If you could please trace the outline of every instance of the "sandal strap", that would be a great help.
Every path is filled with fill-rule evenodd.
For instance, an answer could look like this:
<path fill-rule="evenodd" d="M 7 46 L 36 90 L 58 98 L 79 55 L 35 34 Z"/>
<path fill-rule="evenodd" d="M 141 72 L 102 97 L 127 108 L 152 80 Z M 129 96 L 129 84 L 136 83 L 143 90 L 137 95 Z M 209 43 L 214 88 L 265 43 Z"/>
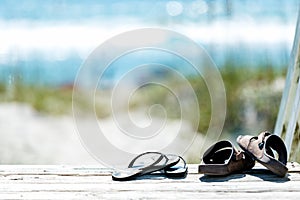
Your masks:
<path fill-rule="evenodd" d="M 165 154 L 158 152 L 147 152 L 140 154 L 133 159 L 128 166 L 128 168 L 132 168 L 137 159 L 138 159 L 143 156 L 149 154 L 157 154 L 159 155 L 158 159 L 154 160 L 154 162 L 147 166 L 141 168 L 141 175 L 149 174 L 150 173 L 161 170 L 165 168 L 169 160 L 169 159 Z M 164 158 L 164 162 L 160 164 L 160 163 Z"/>
<path fill-rule="evenodd" d="M 159 156 L 160 157 L 156 160 L 150 165 L 149 166 L 155 165 L 156 164 L 160 162 L 165 156 L 165 155 L 159 152 L 145 152 L 141 154 L 140 154 L 133 159 L 131 161 L 128 166 L 128 168 L 132 168 L 137 159 L 138 159 L 143 156 L 149 154 L 158 154 Z"/>
<path fill-rule="evenodd" d="M 260 149 L 262 150 L 264 146 L 265 142 L 265 139 L 266 137 L 271 135 L 271 133 L 267 131 L 264 132 L 263 132 L 258 136 L 254 136 L 250 138 L 247 148 L 248 149 L 252 142 L 259 139 L 260 137 L 260 135 L 262 135 L 261 140 L 258 144 L 259 149 Z"/>

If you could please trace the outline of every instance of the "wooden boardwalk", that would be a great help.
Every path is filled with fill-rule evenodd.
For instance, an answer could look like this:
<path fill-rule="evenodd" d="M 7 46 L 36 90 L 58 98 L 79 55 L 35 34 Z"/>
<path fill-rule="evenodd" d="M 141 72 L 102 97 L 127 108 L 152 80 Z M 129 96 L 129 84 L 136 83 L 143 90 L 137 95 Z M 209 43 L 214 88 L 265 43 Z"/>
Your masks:
<path fill-rule="evenodd" d="M 159 175 L 153 175 L 144 177 L 138 180 L 123 182 L 112 181 L 111 176 L 111 169 L 103 168 L 96 166 L 62 166 L 50 165 L 44 166 L 38 165 L 34 166 L 22 165 L 15 165 L 11 166 L 5 165 L 0 166 L 0 199 L 268 199 L 300 199 L 300 165 L 296 163 L 288 163 L 289 173 L 285 178 L 279 178 L 263 168 L 262 166 L 256 165 L 254 169 L 244 174 L 238 174 L 222 177 L 209 177 L 197 173 L 197 165 L 189 165 L 189 175 L 184 179 L 169 179 Z"/>

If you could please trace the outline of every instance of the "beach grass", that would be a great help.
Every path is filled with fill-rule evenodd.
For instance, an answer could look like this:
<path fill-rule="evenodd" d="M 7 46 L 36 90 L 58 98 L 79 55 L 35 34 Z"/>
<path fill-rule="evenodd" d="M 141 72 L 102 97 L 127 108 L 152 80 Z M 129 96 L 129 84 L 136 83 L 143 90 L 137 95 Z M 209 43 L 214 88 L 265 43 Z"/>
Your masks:
<path fill-rule="evenodd" d="M 15 102 L 26 103 L 30 105 L 37 111 L 42 113 L 54 115 L 69 114 L 71 113 L 72 99 L 72 90 L 42 86 L 29 85 L 18 83 L 12 85 L 0 85 L 0 101 L 5 102 Z"/>
<path fill-rule="evenodd" d="M 286 76 L 284 70 L 276 69 L 269 67 L 254 68 L 240 67 L 232 64 L 228 64 L 220 69 L 223 79 L 226 91 L 227 111 L 225 126 L 225 131 L 230 132 L 238 132 L 243 129 L 245 122 L 244 112 L 247 106 L 251 106 L 258 118 L 263 118 L 266 122 L 266 128 L 272 129 L 276 120 L 277 115 L 281 98 L 281 90 L 272 90 L 272 84 L 279 78 L 283 79 Z M 69 87 L 53 87 L 37 85 L 28 85 L 19 81 L 11 85 L 0 84 L 0 101 L 5 102 L 20 102 L 27 103 L 33 106 L 37 111 L 48 114 L 70 114 L 72 111 L 72 96 L 73 88 Z M 130 99 L 129 108 L 133 110 L 145 106 L 150 106 L 154 104 L 159 104 L 163 106 L 169 118 L 179 118 L 181 114 L 176 99 L 170 97 L 170 91 L 160 87 L 151 86 L 142 88 Z M 210 96 L 205 83 L 201 77 L 190 76 L 188 79 L 197 96 L 199 105 L 201 118 L 198 129 L 199 132 L 204 132 L 208 127 L 211 116 L 211 107 Z M 109 107 L 111 103 L 104 98 L 108 96 L 110 91 L 99 91 L 100 100 L 96 101 L 95 107 L 97 112 L 98 117 L 103 118 L 111 114 Z M 170 79 L 172 88 L 178 88 L 182 87 L 181 83 Z M 82 109 L 87 109 L 91 106 L 82 98 L 81 103 Z M 193 108 L 191 108 L 191 118 L 188 120 L 193 120 Z M 177 91 L 185 92 L 185 88 L 182 88 Z M 157 116 L 161 113 L 157 111 Z"/>

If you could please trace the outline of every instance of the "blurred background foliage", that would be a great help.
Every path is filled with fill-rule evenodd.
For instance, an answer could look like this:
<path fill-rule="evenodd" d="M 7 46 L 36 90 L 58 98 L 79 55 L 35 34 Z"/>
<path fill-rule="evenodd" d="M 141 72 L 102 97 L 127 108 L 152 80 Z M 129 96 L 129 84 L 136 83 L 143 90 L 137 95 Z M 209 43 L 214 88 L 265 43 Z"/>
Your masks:
<path fill-rule="evenodd" d="M 262 130 L 273 130 L 279 108 L 285 76 L 286 70 L 273 68 L 272 66 L 264 66 L 257 68 L 251 68 L 231 63 L 227 63 L 225 66 L 221 67 L 220 72 L 222 76 L 226 90 L 227 110 L 226 120 L 224 126 L 224 133 L 237 134 L 255 134 Z M 72 113 L 72 97 L 73 87 L 50 87 L 24 84 L 21 80 L 16 79 L 13 85 L 0 84 L 0 101 L 5 102 L 18 102 L 27 103 L 31 105 L 38 111 L 45 114 L 59 115 Z M 134 110 L 144 106 L 149 106 L 155 104 L 161 104 L 167 112 L 169 118 L 180 118 L 180 112 L 175 108 L 179 103 L 168 97 L 172 96 L 169 91 L 161 87 L 148 87 L 139 89 L 136 95 L 129 101 L 129 109 Z M 211 105 L 209 93 L 206 85 L 201 76 L 193 76 L 188 79 L 197 96 L 199 105 L 201 118 L 198 129 L 199 133 L 205 133 L 208 127 L 211 117 Z M 104 118 L 110 116 L 109 101 L 105 101 L 105 96 L 109 96 L 110 90 L 102 90 L 97 92 L 101 95 L 101 101 L 96 101 L 96 110 L 99 118 Z M 83 110 L 88 110 L 90 105 L 83 97 L 80 104 Z M 173 88 L 181 87 L 180 83 L 173 80 Z M 194 108 L 191 107 L 191 117 Z"/>

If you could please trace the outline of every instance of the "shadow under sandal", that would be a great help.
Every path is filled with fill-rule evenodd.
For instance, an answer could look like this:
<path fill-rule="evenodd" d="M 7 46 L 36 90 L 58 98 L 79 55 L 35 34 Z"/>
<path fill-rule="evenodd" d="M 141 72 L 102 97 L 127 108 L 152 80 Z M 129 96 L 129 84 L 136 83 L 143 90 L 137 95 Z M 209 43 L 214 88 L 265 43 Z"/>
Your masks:
<path fill-rule="evenodd" d="M 112 174 L 112 179 L 116 181 L 125 181 L 132 180 L 138 177 L 149 174 L 166 169 L 168 169 L 175 165 L 180 161 L 180 157 L 175 155 L 169 154 L 170 155 L 165 155 L 159 152 L 146 152 L 139 155 L 132 160 L 129 164 L 127 168 L 123 169 L 115 170 Z"/>
<path fill-rule="evenodd" d="M 268 132 L 261 132 L 258 136 L 254 137 L 249 135 L 241 136 L 237 137 L 237 142 L 241 148 L 253 158 L 270 170 L 274 173 L 281 177 L 285 176 L 288 170 L 286 166 L 287 162 L 287 152 L 286 147 L 284 143 L 280 137 L 272 134 Z M 277 160 L 274 155 L 273 150 L 279 155 Z"/>
<path fill-rule="evenodd" d="M 240 172 L 245 170 L 249 170 L 253 167 L 255 163 L 253 159 L 249 156 L 241 152 L 236 150 L 230 141 L 224 140 L 226 141 L 220 141 L 216 143 L 206 150 L 203 156 L 202 162 L 198 168 L 198 172 L 206 175 L 221 176 L 228 175 L 236 172 Z"/>

